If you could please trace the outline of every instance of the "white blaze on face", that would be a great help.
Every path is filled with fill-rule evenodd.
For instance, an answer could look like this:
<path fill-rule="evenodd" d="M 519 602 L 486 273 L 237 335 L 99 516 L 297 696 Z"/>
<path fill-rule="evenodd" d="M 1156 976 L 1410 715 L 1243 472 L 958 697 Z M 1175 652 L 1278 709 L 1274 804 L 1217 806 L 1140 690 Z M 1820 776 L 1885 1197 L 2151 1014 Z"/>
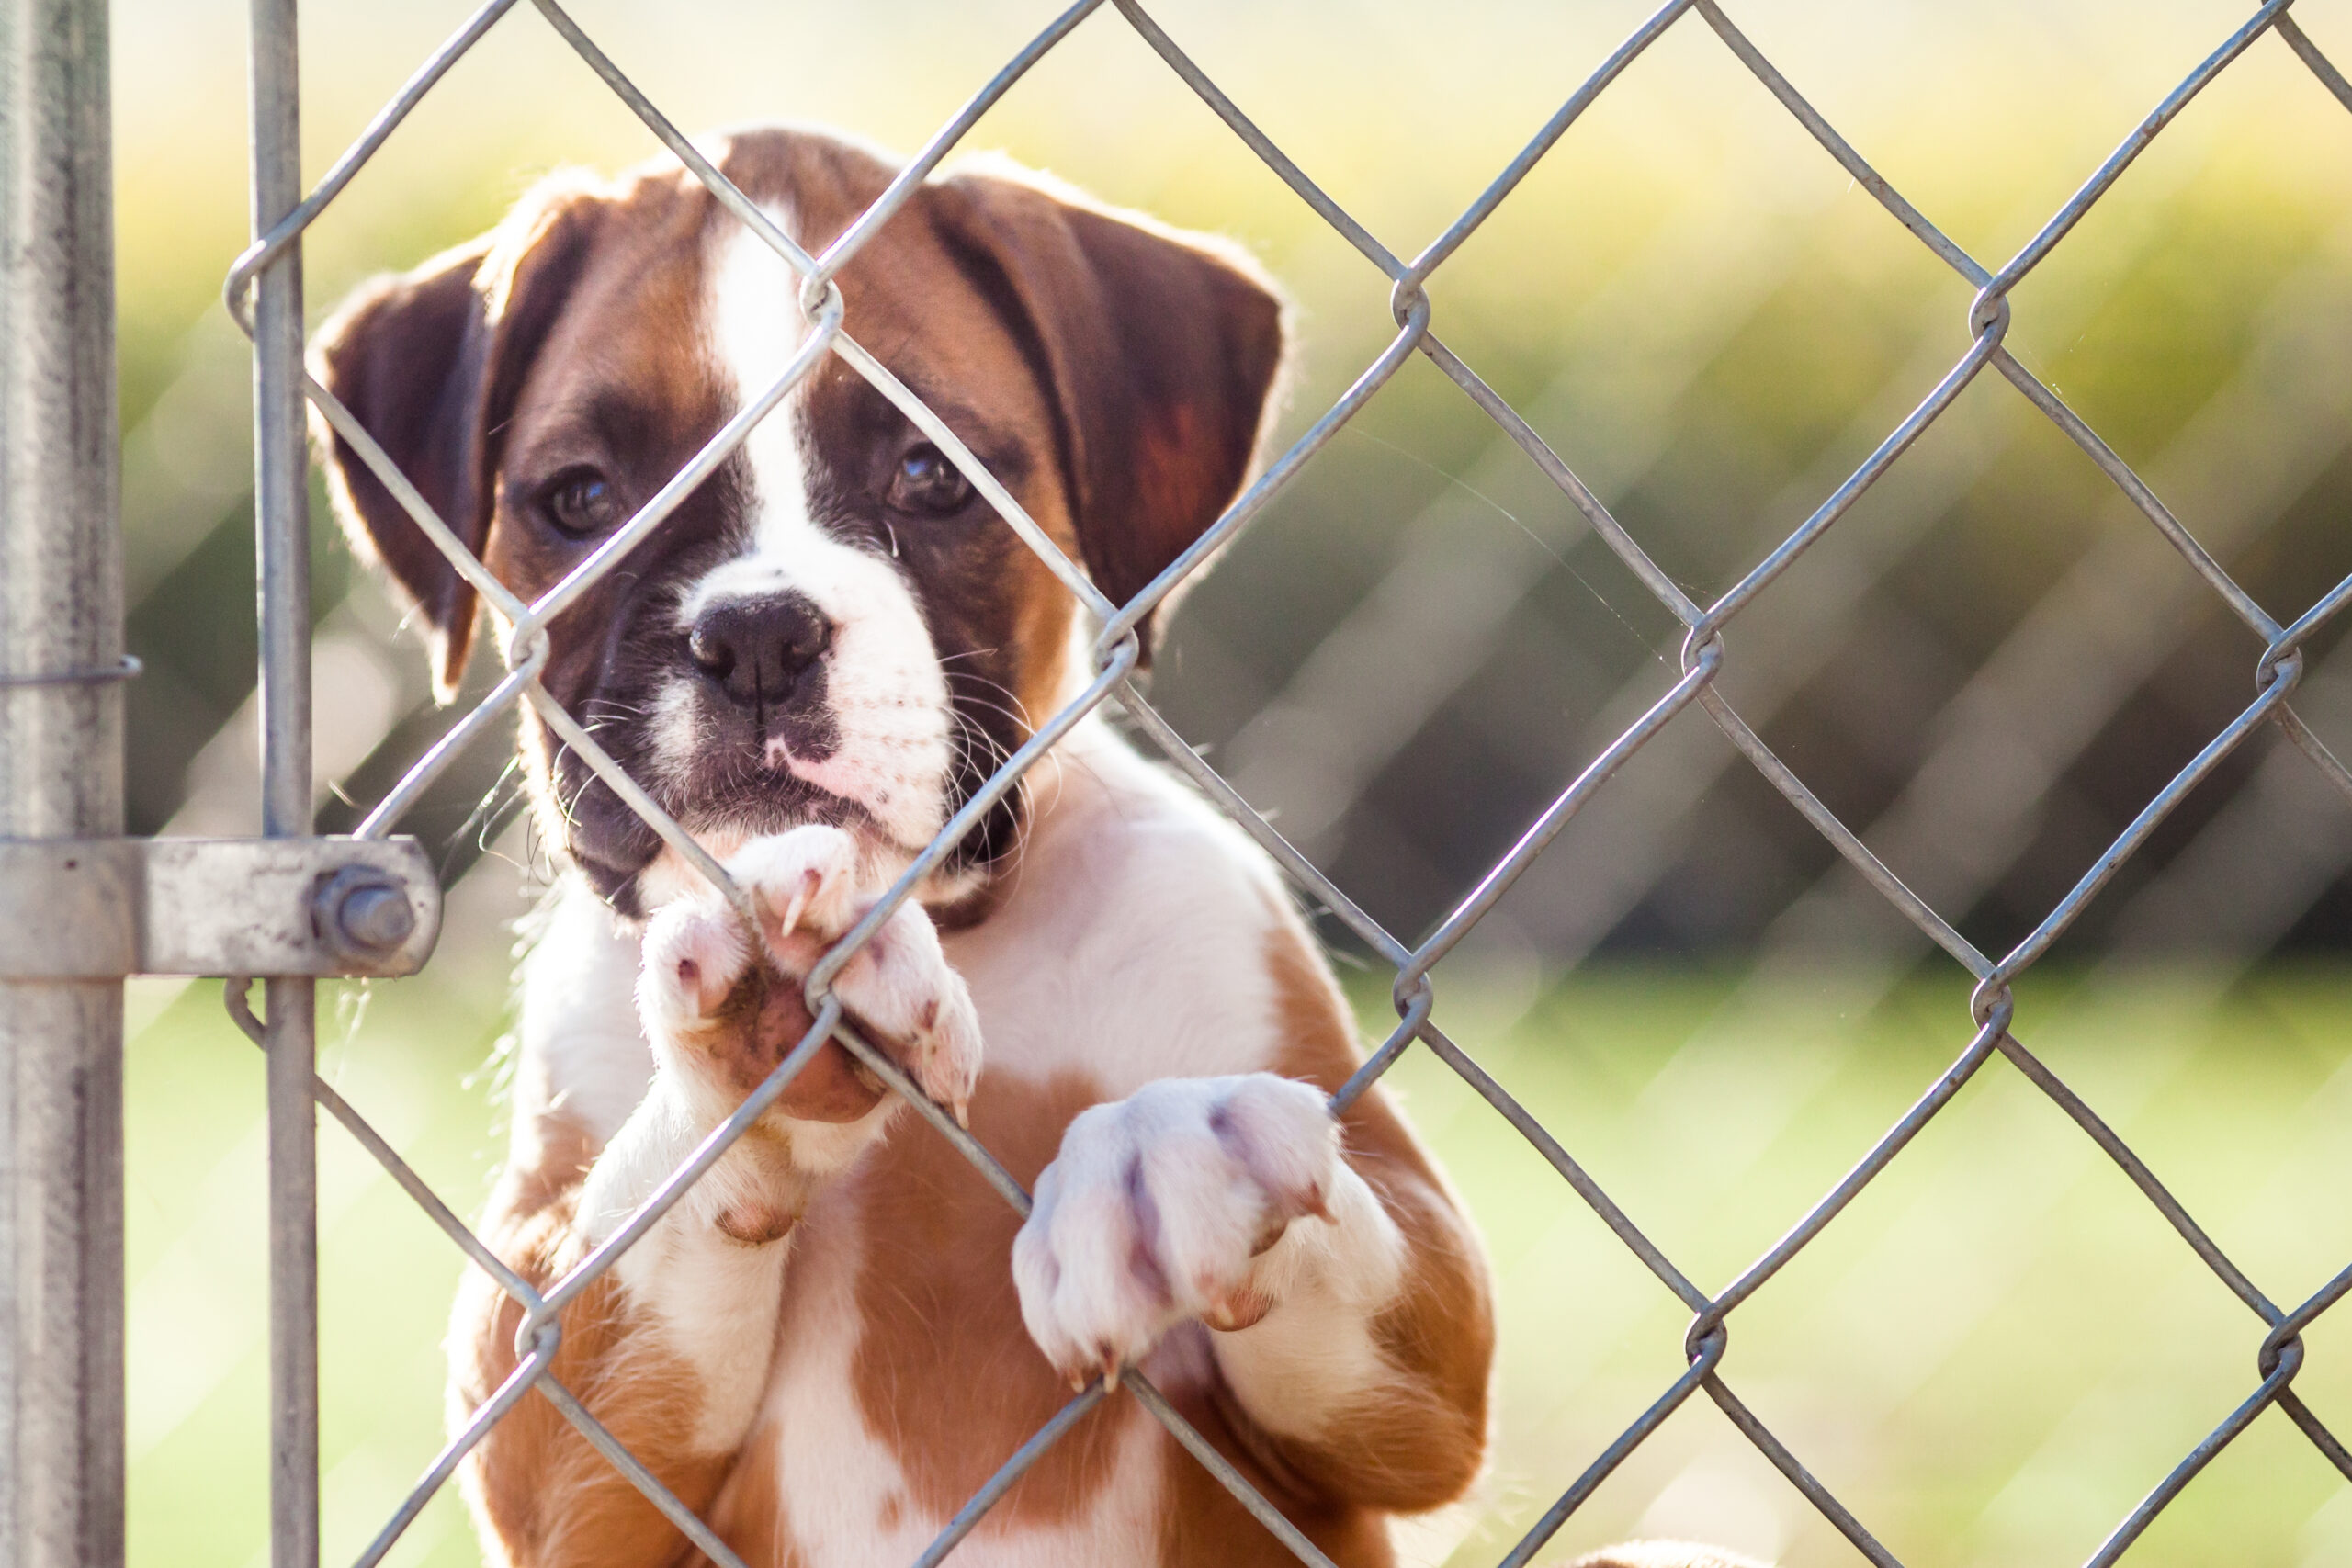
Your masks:
<path fill-rule="evenodd" d="M 824 662 L 825 701 L 839 738 L 834 750 L 820 759 L 794 755 L 782 740 L 770 739 L 768 762 L 864 808 L 884 837 L 909 849 L 924 843 L 944 825 L 951 761 L 947 682 L 910 588 L 888 558 L 834 539 L 811 519 L 797 390 L 759 423 L 741 449 L 751 474 L 741 552 L 692 584 L 679 610 L 681 629 L 715 604 L 796 592 L 814 603 L 833 628 Z M 714 242 L 706 306 L 707 348 L 733 407 L 758 398 L 783 372 L 808 331 L 797 307 L 799 279 L 776 254 L 749 231 L 729 220 Z M 691 704 L 693 676 L 683 674 L 657 704 L 657 743 L 673 777 L 691 777 L 694 726 L 672 716 Z M 789 231 L 789 215 L 770 209 Z"/>

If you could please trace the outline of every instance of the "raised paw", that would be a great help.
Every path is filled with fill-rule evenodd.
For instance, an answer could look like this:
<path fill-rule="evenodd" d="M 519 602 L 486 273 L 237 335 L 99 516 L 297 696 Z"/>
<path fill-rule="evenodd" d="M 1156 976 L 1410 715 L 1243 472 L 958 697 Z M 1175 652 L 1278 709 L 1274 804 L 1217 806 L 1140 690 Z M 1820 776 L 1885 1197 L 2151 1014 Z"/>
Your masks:
<path fill-rule="evenodd" d="M 730 905 L 714 889 L 706 887 L 661 909 L 649 924 L 641 951 L 639 1001 L 648 1029 L 657 1043 L 699 1029 L 721 1012 L 752 967 L 753 947 Z M 745 889 L 763 921 L 762 938 L 772 952 L 804 928 L 832 935 L 846 927 L 855 893 L 858 858 L 854 840 L 840 828 L 809 825 L 748 843 L 728 863 L 729 874 Z"/>
<path fill-rule="evenodd" d="M 763 935 L 773 948 L 798 932 L 829 941 L 849 929 L 861 910 L 862 857 L 855 839 L 844 829 L 823 824 L 810 824 L 749 841 L 727 863 L 728 872 L 749 892 L 763 921 Z"/>
<path fill-rule="evenodd" d="M 797 982 L 759 958 L 732 908 L 715 894 L 667 905 L 648 925 L 641 949 L 638 992 L 639 1016 L 658 1063 L 688 1091 L 702 1121 L 712 1125 L 726 1117 L 765 1081 L 814 1025 Z M 774 1115 L 820 1122 L 853 1122 L 872 1111 L 884 1093 L 836 1043 L 828 1043 L 794 1077 L 771 1108 Z"/>
<path fill-rule="evenodd" d="M 871 905 L 855 841 L 841 829 L 811 824 L 752 842 L 728 860 L 727 869 L 749 895 L 763 927 L 756 948 L 729 905 L 713 890 L 678 900 L 655 914 L 643 937 L 639 990 L 640 1015 L 658 1057 L 707 1095 L 711 1110 L 723 1116 L 757 1088 L 813 1026 L 800 979 Z M 832 982 L 854 1022 L 930 1094 L 962 1114 L 978 1076 L 980 1035 L 967 989 L 946 962 L 928 916 L 911 902 L 894 910 Z M 828 1043 L 786 1088 L 775 1107 L 779 1115 L 828 1122 L 854 1121 L 872 1110 L 885 1092 L 878 1080 L 836 1043 Z"/>
<path fill-rule="evenodd" d="M 852 1017 L 867 1027 L 871 1041 L 893 1058 L 923 1093 L 948 1108 L 959 1124 L 968 1125 L 968 1105 L 981 1068 L 981 1039 L 977 1013 L 963 978 L 948 964 L 930 917 L 911 900 L 894 910 L 835 977 L 832 987 Z M 806 967 L 828 941 L 804 934 L 783 942 L 777 955 L 790 966 Z"/>
<path fill-rule="evenodd" d="M 1161 1080 L 1122 1100 L 1091 1108 L 1071 1122 L 1056 1159 L 1038 1178 L 1033 1210 L 1015 1239 L 1012 1265 L 1025 1325 L 1041 1351 L 1074 1383 L 1136 1360 L 1173 1325 L 1195 1316 L 1226 1330 L 1249 1325 L 1275 1305 L 1260 1278 L 1259 1259 L 1304 1215 L 1329 1219 L 1327 1203 L 1340 1176 L 1338 1127 L 1320 1091 L 1304 1083 L 1261 1073 L 1227 1077 Z"/>

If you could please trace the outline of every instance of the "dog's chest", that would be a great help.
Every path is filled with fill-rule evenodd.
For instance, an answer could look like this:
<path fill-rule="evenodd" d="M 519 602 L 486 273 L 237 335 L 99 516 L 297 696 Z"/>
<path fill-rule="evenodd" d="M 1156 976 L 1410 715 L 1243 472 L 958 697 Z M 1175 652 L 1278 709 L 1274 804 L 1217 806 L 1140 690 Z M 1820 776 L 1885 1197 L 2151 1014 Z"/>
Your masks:
<path fill-rule="evenodd" d="M 819 1192 L 790 1240 L 777 1336 L 758 1421 L 713 1518 L 753 1568 L 815 1568 L 912 1560 L 1006 1461 L 1072 1398 L 1023 1326 L 1010 1259 L 1021 1216 L 922 1118 L 902 1111 L 881 1143 Z M 988 1054 L 971 1111 L 973 1134 L 1024 1188 L 1033 1187 L 1077 1112 L 1159 1079 L 1278 1068 L 1283 1043 L 1267 957 L 1281 908 L 1262 869 L 1180 794 L 1115 750 L 1070 786 L 1058 821 L 1040 828 L 1014 893 L 992 919 L 945 942 L 947 957 L 970 986 Z M 957 1551 L 956 1562 L 1046 1568 L 1159 1560 L 1179 1449 L 1132 1399 L 1108 1399 L 1055 1443 Z M 651 1060 L 630 1023 L 637 947 L 593 905 L 574 898 L 560 908 L 526 978 L 524 1097 L 570 1106 L 608 1137 L 647 1086 Z M 1173 1398 L 1209 1373 L 1197 1353 L 1147 1367 Z"/>
<path fill-rule="evenodd" d="M 821 1195 L 796 1230 L 763 1411 L 719 1515 L 722 1529 L 745 1547 L 752 1568 L 911 1561 L 1008 1457 L 1073 1397 L 1024 1335 L 1010 1278 L 1012 1212 L 936 1136 L 909 1119 L 849 1177 Z M 956 1560 L 1038 1567 L 1153 1560 L 1163 1510 L 1164 1436 L 1126 1400 L 1106 1403 L 1054 1447 L 960 1551 Z M 1006 1111 L 986 1089 L 974 1109 L 975 1129 L 986 1129 Z"/>
<path fill-rule="evenodd" d="M 775 1564 L 830 1565 L 912 1560 L 1028 1437 L 1047 1424 L 1073 1396 L 1030 1339 L 1021 1319 L 1010 1260 L 1020 1214 L 922 1119 L 902 1112 L 882 1144 L 818 1197 L 795 1232 L 763 1414 L 725 1507 L 731 1534 Z M 971 1109 L 973 1134 L 1024 1188 L 1033 1187 L 1078 1111 L 1170 1074 L 1219 1074 L 1266 1067 L 1277 1045 L 1248 905 L 1228 906 L 1214 928 L 1192 932 L 1196 965 L 1180 964 L 1176 986 L 1159 985 L 1147 928 L 1097 917 L 985 927 L 989 939 L 952 941 L 953 958 L 972 986 L 990 1054 Z M 1168 1504 L 1167 1466 L 1182 1455 L 1131 1399 L 1109 1400 L 1055 1444 L 958 1551 L 956 1560 L 1034 1568 L 1157 1560 Z"/>

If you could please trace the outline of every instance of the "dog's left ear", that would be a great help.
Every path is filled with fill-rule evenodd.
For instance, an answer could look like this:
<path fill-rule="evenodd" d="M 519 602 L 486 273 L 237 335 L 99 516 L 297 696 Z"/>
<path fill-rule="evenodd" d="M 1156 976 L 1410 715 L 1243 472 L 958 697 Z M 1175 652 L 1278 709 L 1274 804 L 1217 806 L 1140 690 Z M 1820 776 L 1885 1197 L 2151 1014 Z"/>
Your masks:
<path fill-rule="evenodd" d="M 594 181 L 561 172 L 541 182 L 491 234 L 427 261 L 411 273 L 377 278 L 360 287 L 315 334 L 308 359 L 313 374 L 345 406 L 467 548 L 481 556 L 496 508 L 495 482 L 503 429 L 533 363 L 582 271 L 604 203 Z M 477 595 L 353 448 L 312 409 L 312 436 L 334 511 L 357 551 L 379 565 L 419 615 L 431 644 L 435 693 L 443 703 L 453 700 L 462 679 L 476 622 Z"/>
<path fill-rule="evenodd" d="M 958 175 L 932 187 L 941 230 L 968 272 L 1006 315 L 1053 400 L 1064 477 L 1084 565 L 1107 597 L 1122 604 L 1142 590 L 1213 524 L 1248 479 L 1285 355 L 1284 304 L 1272 285 L 1237 246 L 1170 230 L 1137 214 L 1115 213 L 1033 176 L 994 171 Z M 1152 616 L 1141 626 L 1144 661 L 1151 657 Z"/>

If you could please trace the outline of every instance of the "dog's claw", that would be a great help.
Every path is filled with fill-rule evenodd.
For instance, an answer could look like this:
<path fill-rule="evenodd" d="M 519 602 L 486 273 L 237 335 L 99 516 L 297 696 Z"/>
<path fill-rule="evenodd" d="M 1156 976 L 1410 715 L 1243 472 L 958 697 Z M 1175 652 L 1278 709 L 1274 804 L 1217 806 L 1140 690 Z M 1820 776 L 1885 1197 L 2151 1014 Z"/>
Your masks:
<path fill-rule="evenodd" d="M 1249 1329 L 1276 1309 L 1291 1271 L 1283 1259 L 1265 1260 L 1289 1225 L 1308 1213 L 1332 1223 L 1347 1213 L 1356 1179 L 1341 1162 L 1340 1130 L 1319 1089 L 1268 1073 L 1225 1077 L 1157 1080 L 1123 1100 L 1089 1107 L 1069 1124 L 1056 1159 L 1036 1179 L 1035 1205 L 1015 1238 L 1012 1262 L 1023 1318 L 1033 1339 L 1061 1367 L 1075 1361 L 1101 1370 L 1111 1388 L 1174 1325 L 1191 1319 L 1228 1333 Z"/>
<path fill-rule="evenodd" d="M 888 1068 L 877 1072 L 869 1062 L 858 1067 L 861 1083 L 895 1083 L 926 1110 L 948 1109 L 968 1131 L 968 1107 L 979 1072 L 980 1033 L 967 986 L 947 962 L 928 913 L 908 901 L 876 921 L 867 939 L 834 976 L 831 997 L 857 1032 L 888 1058 Z M 843 933 L 874 916 L 876 905 L 860 907 L 859 865 L 854 843 L 841 829 L 812 823 L 753 840 L 728 862 L 729 871 L 753 893 L 770 965 L 786 977 L 806 974 Z M 820 1013 L 819 998 L 808 998 L 808 1011 Z"/>
<path fill-rule="evenodd" d="M 957 1096 L 951 1101 L 948 1109 L 958 1128 L 968 1133 L 970 1126 L 968 1096 Z"/>

